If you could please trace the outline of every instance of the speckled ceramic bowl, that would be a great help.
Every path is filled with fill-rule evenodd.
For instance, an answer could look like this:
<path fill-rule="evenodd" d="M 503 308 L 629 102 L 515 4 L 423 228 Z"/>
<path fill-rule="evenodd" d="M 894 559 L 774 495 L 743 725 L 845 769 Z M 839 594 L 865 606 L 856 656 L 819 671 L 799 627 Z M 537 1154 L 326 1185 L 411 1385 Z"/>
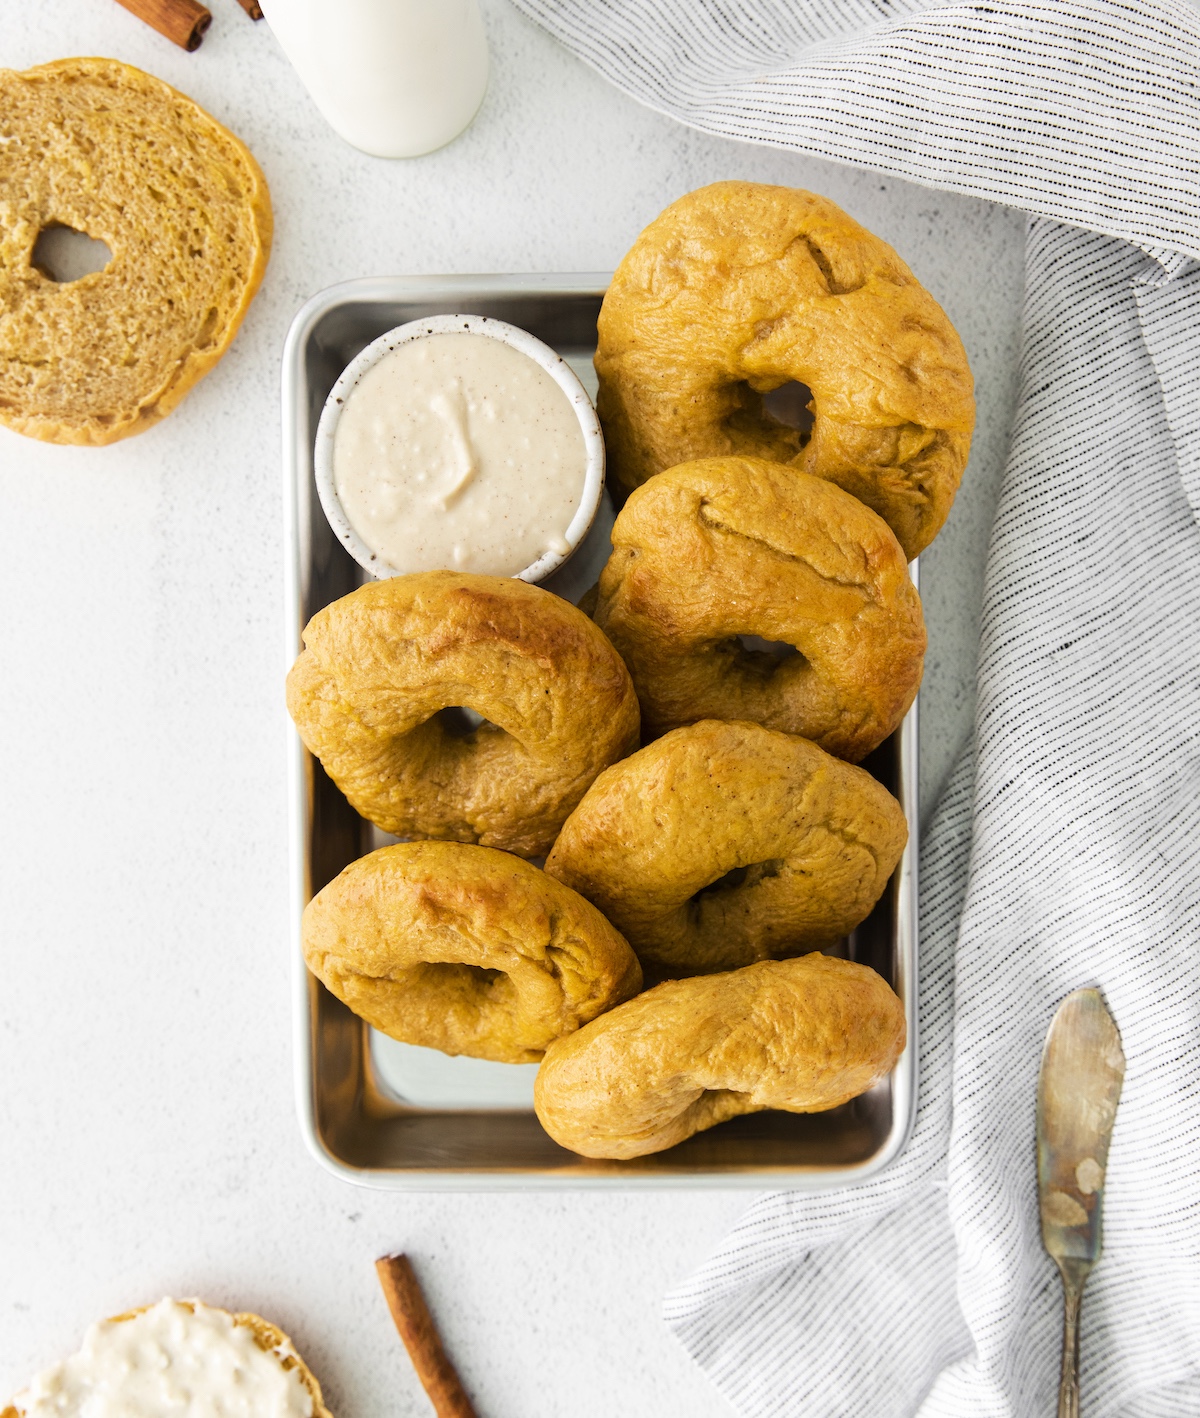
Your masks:
<path fill-rule="evenodd" d="M 335 487 L 333 451 L 337 424 L 349 395 L 367 371 L 399 345 L 433 335 L 470 333 L 502 341 L 533 360 L 560 386 L 575 411 L 584 442 L 586 460 L 583 493 L 570 524 L 563 531 L 567 551 L 548 551 L 517 574 L 517 578 L 536 584 L 563 566 L 586 537 L 599 509 L 604 488 L 605 456 L 603 439 L 594 406 L 575 373 L 555 350 L 523 329 L 494 318 L 465 314 L 440 314 L 412 321 L 388 331 L 363 349 L 342 373 L 328 395 L 317 429 L 314 451 L 314 475 L 321 507 L 340 542 L 364 569 L 379 579 L 403 574 L 380 558 L 361 538 L 344 511 Z"/>

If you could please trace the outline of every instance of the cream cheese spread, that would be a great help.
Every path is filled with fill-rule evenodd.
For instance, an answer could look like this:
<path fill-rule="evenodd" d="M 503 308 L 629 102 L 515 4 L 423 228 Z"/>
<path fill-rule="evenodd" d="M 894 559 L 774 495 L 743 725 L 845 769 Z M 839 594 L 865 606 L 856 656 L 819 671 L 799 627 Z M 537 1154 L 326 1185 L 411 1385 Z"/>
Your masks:
<path fill-rule="evenodd" d="M 568 552 L 565 534 L 583 498 L 587 453 L 578 415 L 564 390 L 537 362 L 499 338 L 467 332 L 431 334 L 401 343 L 368 368 L 349 393 L 336 425 L 332 451 L 334 488 L 348 522 L 380 561 L 400 573 L 445 569 L 502 576 L 516 576 L 549 551 Z"/>
<path fill-rule="evenodd" d="M 276 1355 L 261 1350 L 248 1327 L 236 1324 L 228 1314 L 193 1301 L 186 1305 L 166 1299 L 128 1320 L 100 1322 L 89 1328 L 80 1351 L 39 1375 L 13 1402 L 22 1418 L 312 1418 L 312 1398 L 294 1369 L 285 1369 Z"/>

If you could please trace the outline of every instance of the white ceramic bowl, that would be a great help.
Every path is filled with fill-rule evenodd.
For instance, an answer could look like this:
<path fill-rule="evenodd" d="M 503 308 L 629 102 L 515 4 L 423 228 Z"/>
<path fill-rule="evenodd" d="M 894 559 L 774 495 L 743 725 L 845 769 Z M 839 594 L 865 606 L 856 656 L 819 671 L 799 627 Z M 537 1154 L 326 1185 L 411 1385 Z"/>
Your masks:
<path fill-rule="evenodd" d="M 500 340 L 530 358 L 555 380 L 570 402 L 578 419 L 585 447 L 585 474 L 582 498 L 570 523 L 562 532 L 569 550 L 546 552 L 515 578 L 537 583 L 561 567 L 586 538 L 601 502 L 605 472 L 604 443 L 594 406 L 578 378 L 556 351 L 523 329 L 489 317 L 464 314 L 440 314 L 409 322 L 390 330 L 368 345 L 344 370 L 327 397 L 318 426 L 314 451 L 315 480 L 321 507 L 340 542 L 362 567 L 379 579 L 403 574 L 380 558 L 360 537 L 344 512 L 335 487 L 333 460 L 334 441 L 338 420 L 352 390 L 370 368 L 399 345 L 432 335 L 470 333 Z"/>

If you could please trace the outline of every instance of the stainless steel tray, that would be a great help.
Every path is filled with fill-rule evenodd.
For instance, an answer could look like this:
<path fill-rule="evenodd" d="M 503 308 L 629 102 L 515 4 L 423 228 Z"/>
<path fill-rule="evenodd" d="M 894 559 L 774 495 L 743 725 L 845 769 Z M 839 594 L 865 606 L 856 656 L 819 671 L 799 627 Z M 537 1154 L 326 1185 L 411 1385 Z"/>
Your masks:
<path fill-rule="evenodd" d="M 916 916 L 917 738 L 915 708 L 898 732 L 864 764 L 900 799 L 913 832 L 901 864 L 877 909 L 844 944 L 844 953 L 877 969 L 905 1001 L 909 1044 L 892 1075 L 869 1093 L 829 1113 L 807 1115 L 767 1112 L 732 1120 L 658 1155 L 625 1163 L 584 1159 L 559 1147 L 542 1131 L 531 1108 L 533 1067 L 452 1058 L 391 1041 L 363 1024 L 306 972 L 299 945 L 301 913 L 309 898 L 350 862 L 390 839 L 357 816 L 289 728 L 291 914 L 296 1098 L 304 1139 L 320 1163 L 347 1180 L 375 1187 L 411 1190 L 620 1187 L 759 1187 L 812 1189 L 848 1185 L 879 1172 L 905 1144 L 915 1109 L 917 945 Z M 325 397 L 346 364 L 376 336 L 406 321 L 441 312 L 466 312 L 501 318 L 529 330 L 560 351 L 594 395 L 596 318 L 608 277 L 592 275 L 399 277 L 359 280 L 332 287 L 310 300 L 296 316 L 286 341 L 283 368 L 283 420 L 286 563 L 286 664 L 301 650 L 301 629 L 318 609 L 355 588 L 366 577 L 331 533 L 318 505 L 311 466 L 315 431 Z M 547 587 L 575 600 L 594 580 L 607 554 L 611 512 Z"/>

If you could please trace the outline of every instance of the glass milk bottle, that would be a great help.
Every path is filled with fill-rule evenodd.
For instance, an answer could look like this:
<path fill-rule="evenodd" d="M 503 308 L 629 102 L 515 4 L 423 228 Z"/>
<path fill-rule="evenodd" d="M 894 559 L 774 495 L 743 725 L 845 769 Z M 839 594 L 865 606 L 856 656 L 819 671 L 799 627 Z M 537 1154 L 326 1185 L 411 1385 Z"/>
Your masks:
<path fill-rule="evenodd" d="M 414 157 L 434 150 L 449 142 L 469 125 L 483 98 L 489 72 L 486 39 L 477 0 L 260 0 L 266 20 L 324 117 L 347 142 L 370 154 L 383 157 Z"/>

